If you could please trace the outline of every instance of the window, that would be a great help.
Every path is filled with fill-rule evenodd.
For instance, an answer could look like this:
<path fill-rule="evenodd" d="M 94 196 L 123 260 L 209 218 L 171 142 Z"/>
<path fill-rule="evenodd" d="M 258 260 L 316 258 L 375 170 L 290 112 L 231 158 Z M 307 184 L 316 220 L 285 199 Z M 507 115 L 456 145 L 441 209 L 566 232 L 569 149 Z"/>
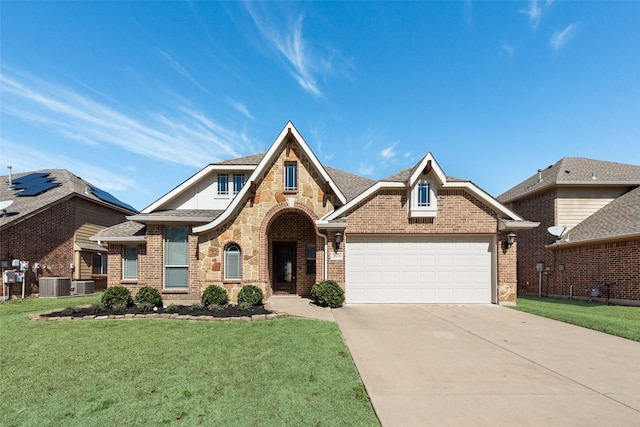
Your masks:
<path fill-rule="evenodd" d="M 166 226 L 164 232 L 164 287 L 168 289 L 186 289 L 188 286 L 188 242 L 189 226 Z"/>
<path fill-rule="evenodd" d="M 108 258 L 106 254 L 98 253 L 94 253 L 92 257 L 92 275 L 107 275 L 107 264 Z"/>
<path fill-rule="evenodd" d="M 306 274 L 316 274 L 316 244 L 307 244 L 306 249 Z"/>
<path fill-rule="evenodd" d="M 240 190 L 241 190 L 245 183 L 245 178 L 244 174 L 234 174 L 233 177 L 233 195 L 238 194 Z"/>
<path fill-rule="evenodd" d="M 425 179 L 420 179 L 415 185 L 411 191 L 411 200 L 409 214 L 410 217 L 433 217 L 437 216 L 437 199 L 435 189 L 431 182 Z"/>
<path fill-rule="evenodd" d="M 228 174 L 218 174 L 218 187 L 217 191 L 218 195 L 228 195 L 229 193 L 229 178 Z"/>
<path fill-rule="evenodd" d="M 125 246 L 123 253 L 123 279 L 137 279 L 138 259 L 138 250 L 137 246 Z"/>
<path fill-rule="evenodd" d="M 241 278 L 242 265 L 241 262 L 241 251 L 240 247 L 236 244 L 230 244 L 225 248 L 224 255 L 224 280 L 240 280 Z"/>
<path fill-rule="evenodd" d="M 430 207 L 430 183 L 420 182 L 417 187 L 417 207 Z"/>
<path fill-rule="evenodd" d="M 297 162 L 285 162 L 284 167 L 284 191 L 297 191 Z"/>

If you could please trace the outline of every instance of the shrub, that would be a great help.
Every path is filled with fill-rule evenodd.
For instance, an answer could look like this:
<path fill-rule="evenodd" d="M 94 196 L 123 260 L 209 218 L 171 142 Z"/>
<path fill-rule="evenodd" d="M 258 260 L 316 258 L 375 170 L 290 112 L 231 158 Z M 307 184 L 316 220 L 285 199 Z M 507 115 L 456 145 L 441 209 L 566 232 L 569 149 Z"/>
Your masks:
<path fill-rule="evenodd" d="M 337 282 L 330 280 L 327 280 L 313 285 L 311 292 L 312 297 L 317 305 L 326 306 L 334 308 L 340 307 L 344 303 L 345 299 L 344 291 L 340 287 Z"/>
<path fill-rule="evenodd" d="M 159 291 L 155 288 L 148 286 L 143 286 L 138 292 L 135 297 L 135 301 L 138 306 L 142 303 L 147 303 L 151 304 L 156 307 L 162 307 L 163 302 L 162 297 Z"/>
<path fill-rule="evenodd" d="M 125 314 L 127 311 L 128 305 L 123 303 L 116 303 L 118 304 L 114 304 L 112 310 L 117 314 Z"/>
<path fill-rule="evenodd" d="M 201 303 L 197 303 L 193 304 L 188 308 L 192 311 L 199 311 L 204 309 L 206 307 Z"/>
<path fill-rule="evenodd" d="M 165 308 L 164 312 L 167 313 L 171 314 L 173 313 L 177 313 L 179 308 L 178 305 L 174 304 L 171 304 Z"/>
<path fill-rule="evenodd" d="M 262 290 L 256 286 L 252 285 L 245 285 L 238 294 L 238 307 L 242 303 L 247 303 L 251 306 L 257 305 L 261 303 L 264 295 Z"/>
<path fill-rule="evenodd" d="M 229 303 L 229 298 L 227 293 L 225 289 L 220 286 L 216 285 L 210 285 L 204 290 L 202 295 L 201 302 L 205 307 L 209 307 L 210 305 L 215 304 L 225 307 L 227 307 Z"/>
<path fill-rule="evenodd" d="M 246 311 L 250 310 L 253 306 L 253 304 L 252 304 L 247 301 L 242 301 L 244 302 L 239 302 L 237 306 L 238 310 L 245 311 Z"/>
<path fill-rule="evenodd" d="M 104 306 L 108 308 L 112 308 L 117 304 L 123 304 L 127 307 L 133 305 L 133 302 L 130 291 L 126 288 L 122 286 L 114 286 L 106 289 L 101 298 L 101 301 Z"/>
<path fill-rule="evenodd" d="M 137 306 L 141 311 L 145 312 L 149 311 L 153 311 L 154 307 L 156 307 L 153 303 L 147 302 L 139 302 L 138 304 L 137 302 Z"/>
<path fill-rule="evenodd" d="M 92 314 L 97 315 L 104 313 L 105 309 L 105 306 L 102 304 L 93 304 L 89 307 L 91 315 Z"/>

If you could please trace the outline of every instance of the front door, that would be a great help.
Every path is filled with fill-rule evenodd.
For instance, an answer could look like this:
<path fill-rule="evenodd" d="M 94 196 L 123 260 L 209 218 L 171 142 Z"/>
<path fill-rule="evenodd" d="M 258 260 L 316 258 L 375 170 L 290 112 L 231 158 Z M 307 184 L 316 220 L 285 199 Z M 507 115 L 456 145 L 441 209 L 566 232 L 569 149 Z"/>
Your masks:
<path fill-rule="evenodd" d="M 274 279 L 273 288 L 274 292 L 284 292 L 294 294 L 296 293 L 296 267 L 295 263 L 296 257 L 296 244 L 291 242 L 278 242 L 273 244 L 273 265 Z"/>

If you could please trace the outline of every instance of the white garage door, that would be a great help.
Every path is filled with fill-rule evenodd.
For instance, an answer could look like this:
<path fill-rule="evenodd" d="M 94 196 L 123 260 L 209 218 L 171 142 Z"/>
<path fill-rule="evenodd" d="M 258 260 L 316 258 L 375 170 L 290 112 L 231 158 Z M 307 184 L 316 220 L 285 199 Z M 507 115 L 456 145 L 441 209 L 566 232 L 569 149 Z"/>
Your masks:
<path fill-rule="evenodd" d="M 491 303 L 491 239 L 486 237 L 448 238 L 440 238 L 417 236 L 388 237 L 384 236 L 356 236 L 350 235 L 346 244 L 346 302 L 351 303 Z"/>

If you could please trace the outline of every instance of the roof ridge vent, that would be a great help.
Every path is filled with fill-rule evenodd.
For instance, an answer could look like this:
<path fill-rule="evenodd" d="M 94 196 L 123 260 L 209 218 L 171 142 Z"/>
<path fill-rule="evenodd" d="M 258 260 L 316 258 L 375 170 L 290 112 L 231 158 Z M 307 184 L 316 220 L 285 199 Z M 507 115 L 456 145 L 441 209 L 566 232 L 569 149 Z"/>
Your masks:
<path fill-rule="evenodd" d="M 539 169 L 537 170 L 538 174 L 538 179 L 537 183 L 542 182 L 542 169 Z"/>

